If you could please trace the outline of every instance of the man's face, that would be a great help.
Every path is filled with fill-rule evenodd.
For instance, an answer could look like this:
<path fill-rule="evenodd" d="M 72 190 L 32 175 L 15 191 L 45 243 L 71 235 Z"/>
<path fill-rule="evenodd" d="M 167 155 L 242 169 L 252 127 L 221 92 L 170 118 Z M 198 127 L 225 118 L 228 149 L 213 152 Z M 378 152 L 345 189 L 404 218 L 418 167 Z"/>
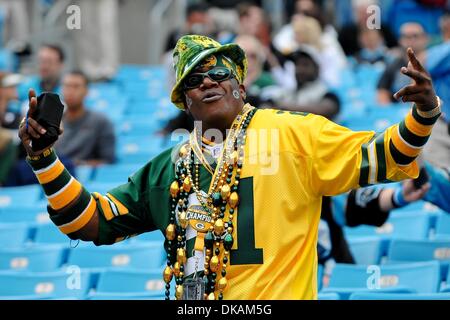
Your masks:
<path fill-rule="evenodd" d="M 87 94 L 88 90 L 84 79 L 82 76 L 74 74 L 69 74 L 64 77 L 63 82 L 62 91 L 65 103 L 69 109 L 76 109 L 83 105 L 83 101 Z"/>
<path fill-rule="evenodd" d="M 185 90 L 186 101 L 185 105 L 195 120 L 205 122 L 210 125 L 215 124 L 218 128 L 224 125 L 228 125 L 232 122 L 243 106 L 243 102 L 242 98 L 245 94 L 245 90 L 243 85 L 239 85 L 236 79 L 232 78 L 224 81 L 215 81 L 206 76 L 199 86 L 195 88 Z M 203 73 L 218 67 L 209 66 L 207 67 L 199 67 L 192 71 L 190 75 L 197 73 Z M 241 95 L 237 100 L 233 95 L 233 90 L 237 90 Z"/>
<path fill-rule="evenodd" d="M 298 85 L 302 85 L 308 82 L 314 81 L 318 78 L 319 72 L 318 67 L 313 60 L 309 57 L 301 55 L 302 56 L 297 57 L 295 61 L 296 71 L 296 78 Z"/>
<path fill-rule="evenodd" d="M 51 80 L 59 78 L 63 67 L 63 63 L 60 60 L 58 53 L 54 50 L 50 48 L 45 47 L 40 49 L 38 56 L 39 69 L 39 73 L 42 79 L 47 80 L 47 79 Z"/>
<path fill-rule="evenodd" d="M 421 52 L 425 50 L 428 42 L 427 36 L 423 28 L 420 24 L 416 23 L 406 23 L 401 27 L 400 34 L 400 43 L 402 47 L 406 49 L 406 48 L 410 47 L 416 52 Z"/>

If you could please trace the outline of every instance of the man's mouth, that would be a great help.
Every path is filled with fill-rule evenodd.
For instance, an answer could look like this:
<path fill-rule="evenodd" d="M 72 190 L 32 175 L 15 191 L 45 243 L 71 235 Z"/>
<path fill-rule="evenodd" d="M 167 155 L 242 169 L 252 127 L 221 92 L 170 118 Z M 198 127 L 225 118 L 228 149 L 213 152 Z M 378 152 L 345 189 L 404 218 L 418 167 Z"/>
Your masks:
<path fill-rule="evenodd" d="M 219 93 L 213 92 L 205 94 L 205 95 L 202 100 L 202 102 L 206 103 L 210 103 L 218 100 L 222 98 L 223 96 L 224 95 Z"/>

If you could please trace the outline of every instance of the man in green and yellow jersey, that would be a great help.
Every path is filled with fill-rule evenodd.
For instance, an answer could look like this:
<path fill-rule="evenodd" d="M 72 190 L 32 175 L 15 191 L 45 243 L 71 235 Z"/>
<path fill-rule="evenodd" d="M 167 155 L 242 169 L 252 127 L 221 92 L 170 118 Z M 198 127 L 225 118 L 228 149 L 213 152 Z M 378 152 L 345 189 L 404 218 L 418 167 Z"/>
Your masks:
<path fill-rule="evenodd" d="M 222 45 L 205 36 L 189 35 L 179 39 L 173 55 L 177 82 L 171 93 L 171 100 L 179 108 L 189 113 L 198 122 L 187 141 L 160 154 L 131 176 L 126 183 L 111 190 L 104 195 L 86 189 L 67 172 L 50 146 L 38 152 L 31 151 L 30 140 L 39 138 L 44 129 L 32 118 L 36 108 L 36 98 L 31 91 L 28 117 L 18 132 L 29 155 L 28 160 L 48 197 L 50 217 L 60 230 L 71 238 L 92 241 L 97 245 L 112 244 L 134 235 L 158 229 L 166 236 L 167 266 L 163 272 L 168 298 L 170 285 L 175 285 L 176 299 L 317 299 L 317 256 L 316 249 L 322 197 L 339 194 L 366 185 L 417 177 L 418 167 L 415 159 L 428 139 L 433 125 L 440 114 L 440 101 L 435 93 L 429 76 L 409 48 L 409 64 L 400 71 L 414 80 L 395 94 L 395 98 L 415 103 L 403 121 L 378 134 L 372 131 L 354 132 L 317 115 L 266 109 L 258 110 L 245 102 L 245 88 L 242 84 L 248 68 L 244 51 L 235 44 Z"/>

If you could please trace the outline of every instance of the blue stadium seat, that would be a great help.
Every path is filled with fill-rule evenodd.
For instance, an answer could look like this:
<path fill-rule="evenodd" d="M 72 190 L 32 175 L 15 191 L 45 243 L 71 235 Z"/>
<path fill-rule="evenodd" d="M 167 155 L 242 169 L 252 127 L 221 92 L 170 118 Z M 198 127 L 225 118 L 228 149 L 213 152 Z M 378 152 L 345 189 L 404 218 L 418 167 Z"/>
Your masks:
<path fill-rule="evenodd" d="M 30 235 L 30 228 L 29 224 L 23 223 L 9 223 L 3 224 L 3 222 L 0 226 L 0 249 L 5 247 L 9 248 L 14 247 L 18 247 L 22 245 L 26 242 Z"/>
<path fill-rule="evenodd" d="M 110 165 L 106 165 L 100 166 L 96 169 L 96 172 L 93 178 L 93 181 L 101 182 L 122 184 L 127 182 L 129 176 L 136 172 L 143 165 L 135 164 L 114 164 Z"/>
<path fill-rule="evenodd" d="M 5 71 L 13 72 L 17 70 L 18 61 L 17 57 L 10 51 L 6 49 L 0 49 L 0 70 Z"/>
<path fill-rule="evenodd" d="M 155 295 L 164 295 L 165 288 L 165 284 L 162 278 L 162 269 L 144 270 L 141 271 L 137 270 L 113 270 L 109 269 L 100 273 L 96 290 L 99 293 L 145 293 Z"/>
<path fill-rule="evenodd" d="M 369 265 L 372 264 L 379 264 L 382 256 L 382 240 L 378 237 L 369 237 L 365 238 L 349 238 L 349 244 L 351 252 L 357 264 Z"/>
<path fill-rule="evenodd" d="M 352 237 L 361 236 L 381 236 L 391 238 L 396 238 L 419 239 L 417 240 L 427 239 L 430 231 L 430 218 L 428 212 L 410 212 L 412 213 L 405 212 L 404 214 L 400 215 L 391 216 L 384 225 L 378 228 L 370 226 L 360 226 L 352 228 L 345 227 L 345 234 Z"/>
<path fill-rule="evenodd" d="M 352 294 L 348 300 L 450 300 L 450 293 L 430 293 L 426 294 L 404 293 L 368 293 L 358 292 Z"/>
<path fill-rule="evenodd" d="M 37 225 L 34 238 L 34 243 L 42 243 L 65 244 L 69 245 L 71 243 L 71 239 L 64 234 L 52 223 L 45 224 Z"/>
<path fill-rule="evenodd" d="M 16 187 L 6 187 L 0 188 L 0 207 L 8 207 L 13 206 L 20 203 L 23 203 L 23 200 L 26 199 L 28 204 L 33 204 L 44 198 L 43 192 L 40 186 L 36 184 L 37 185 L 31 185 Z"/>
<path fill-rule="evenodd" d="M 47 205 L 45 202 L 41 202 L 36 205 L 30 205 L 14 204 L 13 206 L 5 208 L 0 208 L 0 223 L 14 223 L 18 222 L 37 223 L 35 224 L 50 222 L 50 219 L 47 210 Z"/>
<path fill-rule="evenodd" d="M 446 241 L 440 240 L 409 240 L 395 239 L 391 241 L 388 253 L 388 261 L 410 262 L 436 260 L 440 262 L 441 268 L 441 279 L 445 280 L 447 276 L 448 268 L 450 261 L 450 240 Z"/>
<path fill-rule="evenodd" d="M 163 234 L 159 230 L 155 230 L 155 231 L 143 233 L 130 239 L 130 240 L 135 241 L 151 241 L 155 242 L 164 243 L 165 238 Z"/>
<path fill-rule="evenodd" d="M 317 279 L 318 285 L 318 290 L 319 292 L 322 288 L 323 283 L 324 269 L 323 265 L 319 264 L 318 267 Z"/>
<path fill-rule="evenodd" d="M 164 249 L 161 243 L 154 243 L 134 242 L 136 243 L 121 244 L 117 244 L 109 246 L 103 246 L 97 247 L 89 245 L 80 245 L 77 247 L 69 250 L 69 254 L 68 265 L 77 265 L 83 268 L 98 268 L 111 267 L 126 268 L 149 269 L 160 268 L 163 264 L 165 256 L 164 253 Z"/>
<path fill-rule="evenodd" d="M 438 216 L 436 224 L 436 235 L 446 235 L 450 236 L 450 214 L 445 213 Z"/>
<path fill-rule="evenodd" d="M 104 195 L 105 194 L 112 189 L 118 186 L 120 184 L 113 182 L 98 182 L 92 181 L 88 183 L 83 184 L 85 185 L 84 186 L 90 193 L 97 192 Z M 128 182 L 126 180 L 122 182 L 124 183 Z"/>
<path fill-rule="evenodd" d="M 150 293 L 106 293 L 92 292 L 87 298 L 90 300 L 165 300 L 165 296 L 164 292 Z"/>
<path fill-rule="evenodd" d="M 356 265 L 336 264 L 332 272 L 330 281 L 328 287 L 322 290 L 322 292 L 336 292 L 340 294 L 343 299 L 348 298 L 350 294 L 354 292 L 369 291 L 373 292 L 388 291 L 392 293 L 399 292 L 436 293 L 438 290 L 440 282 L 439 265 L 438 261 L 429 261 L 427 262 L 422 262 L 394 265 L 364 266 Z"/>
<path fill-rule="evenodd" d="M 318 295 L 318 300 L 340 300 L 340 296 L 336 293 L 331 292 L 327 293 L 323 293 L 319 292 Z"/>
<path fill-rule="evenodd" d="M 95 168 L 91 166 L 85 165 L 80 165 L 75 168 L 76 177 L 82 184 L 86 183 L 90 181 L 95 171 Z"/>
<path fill-rule="evenodd" d="M 72 274 L 61 271 L 40 273 L 28 272 L 23 272 L 19 273 L 5 271 L 7 272 L 0 272 L 0 298 L 13 296 L 17 298 L 21 297 L 30 298 L 30 296 L 45 298 L 61 298 L 65 297 L 84 298 L 87 294 L 90 288 L 90 273 L 83 271 L 79 274 Z"/>
<path fill-rule="evenodd" d="M 29 271 L 38 272 L 53 271 L 59 268 L 63 262 L 65 253 L 63 248 L 61 246 L 49 245 L 46 246 L 40 245 L 36 246 L 19 248 L 4 248 L 0 249 L 0 270 Z"/>

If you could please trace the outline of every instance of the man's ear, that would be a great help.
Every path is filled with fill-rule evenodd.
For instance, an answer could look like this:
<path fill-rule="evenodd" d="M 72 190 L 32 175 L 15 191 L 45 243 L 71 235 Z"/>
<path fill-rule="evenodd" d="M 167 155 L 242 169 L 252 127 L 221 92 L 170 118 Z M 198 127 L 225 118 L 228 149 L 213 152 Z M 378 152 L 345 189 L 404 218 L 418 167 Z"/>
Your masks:
<path fill-rule="evenodd" d="M 239 89 L 241 96 L 243 99 L 244 101 L 246 98 L 246 89 L 244 85 L 243 84 L 239 84 Z"/>

